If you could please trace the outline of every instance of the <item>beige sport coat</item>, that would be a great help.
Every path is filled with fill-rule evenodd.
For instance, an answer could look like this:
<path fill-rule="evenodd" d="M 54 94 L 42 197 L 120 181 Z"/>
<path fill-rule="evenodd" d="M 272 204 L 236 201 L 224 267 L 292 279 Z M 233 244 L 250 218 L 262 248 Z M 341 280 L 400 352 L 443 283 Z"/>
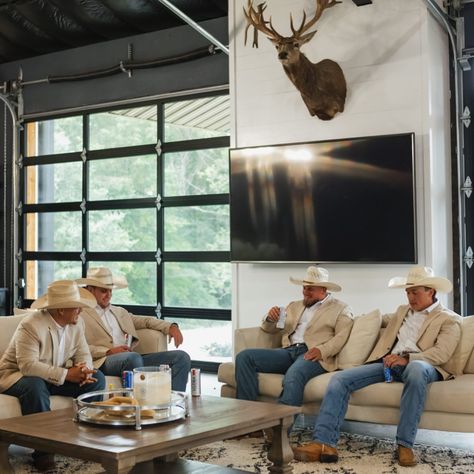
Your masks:
<path fill-rule="evenodd" d="M 322 358 L 319 362 L 324 369 L 329 372 L 337 369 L 337 355 L 345 344 L 351 332 L 353 321 L 352 311 L 347 304 L 330 296 L 320 307 L 318 307 L 315 311 L 311 320 L 307 326 L 304 335 L 304 341 L 309 349 L 316 347 L 321 351 Z M 269 333 L 274 333 L 281 332 L 282 340 L 282 346 L 286 347 L 290 345 L 290 341 L 289 337 L 295 330 L 302 315 L 305 308 L 302 299 L 301 301 L 291 302 L 286 309 L 287 315 L 284 329 L 276 328 L 276 323 L 267 321 L 266 316 L 261 326 L 262 330 Z"/>
<path fill-rule="evenodd" d="M 85 362 L 88 367 L 92 367 L 92 358 L 85 338 L 83 322 L 80 318 L 76 325 L 69 325 L 68 330 L 71 336 L 71 344 L 65 348 L 65 365 L 60 367 L 53 365 L 55 356 L 58 352 L 59 342 L 56 323 L 47 310 L 36 312 L 26 316 L 20 322 L 6 350 L 0 360 L 0 392 L 4 392 L 24 376 L 35 376 L 40 377 L 50 383 L 58 386 L 63 384 L 67 373 L 67 368 L 79 362 Z"/>
<path fill-rule="evenodd" d="M 454 375 L 441 368 L 450 358 L 454 352 L 461 336 L 461 329 L 462 317 L 450 310 L 444 307 L 439 303 L 427 316 L 422 326 L 421 326 L 417 343 L 420 352 L 409 354 L 409 360 L 422 360 L 428 362 L 438 370 L 442 375 L 444 380 L 450 378 Z M 393 313 L 383 315 L 382 326 L 384 329 L 366 363 L 375 361 L 389 354 L 397 341 L 398 332 L 410 308 L 409 305 L 402 305 Z"/>
<path fill-rule="evenodd" d="M 101 317 L 94 308 L 85 308 L 81 313 L 81 317 L 84 318 L 86 339 L 89 345 L 93 360 L 94 368 L 99 368 L 104 362 L 106 358 L 106 352 L 114 346 L 112 335 L 103 323 Z M 135 347 L 139 339 L 136 330 L 147 328 L 162 332 L 167 335 L 170 327 L 172 323 L 152 317 L 140 316 L 136 316 L 129 312 L 124 308 L 111 305 L 110 310 L 116 318 L 120 327 L 123 332 L 132 336 L 132 348 Z"/>

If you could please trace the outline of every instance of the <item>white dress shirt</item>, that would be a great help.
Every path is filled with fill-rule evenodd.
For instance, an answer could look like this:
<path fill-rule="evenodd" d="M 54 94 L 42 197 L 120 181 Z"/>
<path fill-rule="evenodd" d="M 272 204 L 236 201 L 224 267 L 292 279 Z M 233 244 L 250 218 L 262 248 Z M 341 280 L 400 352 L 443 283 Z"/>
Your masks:
<path fill-rule="evenodd" d="M 320 308 L 322 304 L 328 301 L 331 297 L 331 295 L 327 295 L 324 299 L 315 303 L 311 306 L 305 308 L 301 316 L 297 326 L 294 332 L 289 336 L 291 344 L 304 343 L 304 333 L 308 324 L 313 317 L 315 312 Z"/>
<path fill-rule="evenodd" d="M 65 347 L 70 344 L 70 337 L 68 329 L 69 325 L 61 326 L 53 319 L 56 326 L 59 343 L 57 354 L 53 354 L 53 365 L 57 367 L 64 367 L 65 363 Z"/>
<path fill-rule="evenodd" d="M 405 353 L 420 352 L 420 350 L 416 344 L 419 338 L 420 329 L 427 316 L 434 308 L 438 306 L 439 302 L 437 301 L 427 308 L 421 311 L 415 311 L 411 309 L 408 312 L 402 325 L 399 330 L 397 338 L 399 338 L 393 349 L 391 354 L 400 354 Z"/>
<path fill-rule="evenodd" d="M 118 346 L 126 344 L 127 342 L 126 336 L 123 332 L 115 316 L 110 310 L 110 305 L 105 309 L 97 305 L 95 309 L 100 316 L 103 323 L 112 337 L 114 346 Z"/>

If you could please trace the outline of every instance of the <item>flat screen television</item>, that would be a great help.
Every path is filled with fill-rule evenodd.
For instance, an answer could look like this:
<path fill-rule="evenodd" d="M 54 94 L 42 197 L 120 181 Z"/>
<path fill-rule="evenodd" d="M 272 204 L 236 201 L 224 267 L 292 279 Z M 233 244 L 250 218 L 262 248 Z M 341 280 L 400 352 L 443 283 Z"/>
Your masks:
<path fill-rule="evenodd" d="M 416 233 L 414 187 L 414 133 L 342 139 L 337 140 L 230 149 L 230 188 L 231 260 L 235 262 L 331 262 L 416 263 Z"/>

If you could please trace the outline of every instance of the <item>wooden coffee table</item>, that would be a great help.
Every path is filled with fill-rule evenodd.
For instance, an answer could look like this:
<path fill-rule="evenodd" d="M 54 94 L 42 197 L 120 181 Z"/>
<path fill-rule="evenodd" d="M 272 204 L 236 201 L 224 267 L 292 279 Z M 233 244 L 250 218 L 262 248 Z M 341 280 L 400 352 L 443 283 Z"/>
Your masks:
<path fill-rule="evenodd" d="M 8 459 L 8 445 L 14 444 L 42 451 L 55 453 L 100 463 L 107 473 L 173 472 L 173 464 L 162 464 L 176 461 L 178 451 L 195 447 L 264 429 L 273 428 L 273 441 L 267 457 L 274 464 L 268 469 L 273 473 L 292 473 L 292 468 L 288 464 L 293 458 L 287 435 L 287 430 L 293 420 L 293 416 L 300 412 L 300 408 L 269 403 L 245 401 L 228 398 L 204 396 L 192 398 L 189 408 L 189 418 L 172 422 L 146 426 L 137 432 L 133 427 L 117 427 L 97 425 L 73 421 L 73 408 L 0 420 L 0 470 L 1 474 L 14 473 Z M 183 470 L 183 462 L 178 460 L 175 470 L 181 472 L 192 472 Z"/>

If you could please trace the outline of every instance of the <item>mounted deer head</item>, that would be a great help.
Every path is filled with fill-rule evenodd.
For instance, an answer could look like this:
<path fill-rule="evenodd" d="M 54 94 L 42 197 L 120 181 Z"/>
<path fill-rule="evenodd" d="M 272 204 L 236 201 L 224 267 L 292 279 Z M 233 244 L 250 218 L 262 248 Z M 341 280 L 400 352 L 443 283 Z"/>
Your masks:
<path fill-rule="evenodd" d="M 314 16 L 306 22 L 306 14 L 303 10 L 303 16 L 300 28 L 294 29 L 292 16 L 290 13 L 290 26 L 293 34 L 289 37 L 284 37 L 277 32 L 272 25 L 271 20 L 265 21 L 263 14 L 267 4 L 261 2 L 255 10 L 252 0 L 248 0 L 247 10 L 244 7 L 244 14 L 248 23 L 245 33 L 245 45 L 247 41 L 248 28 L 254 26 L 253 46 L 258 48 L 258 31 L 262 32 L 276 47 L 279 59 L 288 77 L 299 91 L 311 115 L 315 115 L 324 120 L 331 120 L 338 111 L 343 113 L 347 89 L 343 71 L 337 63 L 329 59 L 324 59 L 317 63 L 313 63 L 300 51 L 300 47 L 311 40 L 317 31 L 307 32 L 320 18 L 324 10 L 342 2 L 334 0 L 316 0 L 316 10 Z"/>

